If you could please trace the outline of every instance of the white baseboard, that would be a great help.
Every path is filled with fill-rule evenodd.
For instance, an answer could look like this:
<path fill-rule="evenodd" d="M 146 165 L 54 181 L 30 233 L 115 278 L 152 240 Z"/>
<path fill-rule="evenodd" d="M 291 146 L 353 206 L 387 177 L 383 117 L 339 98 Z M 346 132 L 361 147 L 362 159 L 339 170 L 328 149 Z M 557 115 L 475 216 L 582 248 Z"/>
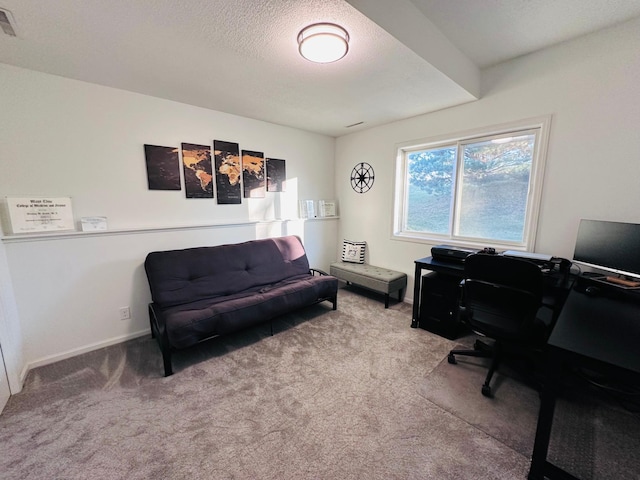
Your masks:
<path fill-rule="evenodd" d="M 62 353 L 49 356 L 36 360 L 27 364 L 20 375 L 20 381 L 23 386 L 27 375 L 30 370 L 39 367 L 50 364 L 92 351 L 120 343 L 147 335 L 150 335 L 150 329 L 144 329 L 146 330 L 136 332 L 88 345 Z"/>

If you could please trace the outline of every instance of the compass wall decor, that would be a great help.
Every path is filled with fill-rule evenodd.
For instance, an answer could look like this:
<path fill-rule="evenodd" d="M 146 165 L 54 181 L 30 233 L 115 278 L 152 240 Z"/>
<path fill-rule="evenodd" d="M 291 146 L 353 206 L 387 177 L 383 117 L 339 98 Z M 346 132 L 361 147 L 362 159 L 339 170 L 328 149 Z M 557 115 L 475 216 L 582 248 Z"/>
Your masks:
<path fill-rule="evenodd" d="M 352 170 L 350 179 L 353 190 L 358 193 L 364 193 L 371 189 L 373 185 L 375 177 L 374 175 L 374 171 L 371 165 L 365 162 L 357 163 L 353 170 Z"/>

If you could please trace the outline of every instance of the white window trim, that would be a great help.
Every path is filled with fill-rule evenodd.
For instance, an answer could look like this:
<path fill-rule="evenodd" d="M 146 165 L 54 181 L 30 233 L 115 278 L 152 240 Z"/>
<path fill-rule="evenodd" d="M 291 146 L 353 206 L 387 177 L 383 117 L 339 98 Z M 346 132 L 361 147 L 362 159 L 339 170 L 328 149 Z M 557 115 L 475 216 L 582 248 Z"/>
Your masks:
<path fill-rule="evenodd" d="M 504 249 L 534 252 L 542 194 L 551 120 L 551 114 L 457 133 L 405 142 L 396 145 L 395 186 L 393 196 L 392 240 L 397 240 L 435 245 L 442 244 L 475 248 L 492 247 L 498 249 Z M 428 149 L 457 142 L 467 142 L 489 136 L 494 136 L 522 130 L 539 130 L 539 136 L 536 142 L 533 158 L 530 182 L 530 191 L 522 242 L 494 242 L 490 244 L 469 238 L 414 232 L 402 231 L 406 214 L 405 209 L 407 165 L 405 161 L 407 152 L 423 149 Z M 455 196 L 460 193 L 456 189 Z"/>

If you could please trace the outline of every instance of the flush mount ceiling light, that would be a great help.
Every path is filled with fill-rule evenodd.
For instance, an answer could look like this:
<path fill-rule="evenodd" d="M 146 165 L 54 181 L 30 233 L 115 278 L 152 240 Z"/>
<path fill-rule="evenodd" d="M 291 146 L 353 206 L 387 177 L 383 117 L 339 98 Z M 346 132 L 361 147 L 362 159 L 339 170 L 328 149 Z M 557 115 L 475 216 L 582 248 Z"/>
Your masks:
<path fill-rule="evenodd" d="M 299 51 L 302 56 L 308 60 L 318 63 L 329 63 L 334 62 L 344 57 L 348 51 L 349 35 L 345 29 L 335 24 L 327 23 L 318 23 L 308 26 L 299 32 L 298 39 Z"/>

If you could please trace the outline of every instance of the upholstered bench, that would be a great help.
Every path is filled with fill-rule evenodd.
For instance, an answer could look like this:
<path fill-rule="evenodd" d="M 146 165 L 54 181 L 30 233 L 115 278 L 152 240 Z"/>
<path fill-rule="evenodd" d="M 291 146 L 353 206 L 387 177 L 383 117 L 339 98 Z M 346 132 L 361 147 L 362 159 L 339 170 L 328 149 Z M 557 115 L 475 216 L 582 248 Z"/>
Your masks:
<path fill-rule="evenodd" d="M 398 291 L 398 300 L 402 301 L 407 283 L 407 274 L 367 264 L 344 262 L 341 261 L 330 264 L 330 275 L 334 276 L 343 281 L 378 292 L 385 293 L 385 308 L 389 307 L 389 295 L 394 292 Z"/>

